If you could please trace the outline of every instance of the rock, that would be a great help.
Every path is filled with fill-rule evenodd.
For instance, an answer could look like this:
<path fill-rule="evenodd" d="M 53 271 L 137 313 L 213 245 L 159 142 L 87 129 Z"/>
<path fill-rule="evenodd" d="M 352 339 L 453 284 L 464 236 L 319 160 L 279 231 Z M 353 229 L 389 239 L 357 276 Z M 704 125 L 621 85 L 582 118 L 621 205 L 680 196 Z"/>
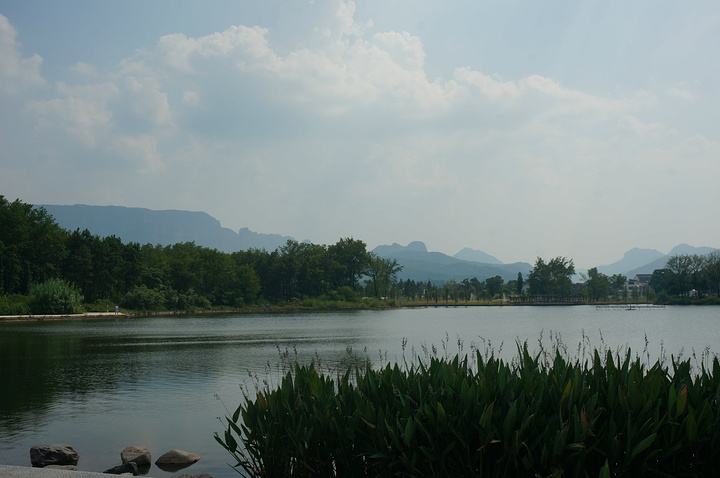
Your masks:
<path fill-rule="evenodd" d="M 70 445 L 62 444 L 52 444 L 54 445 L 33 446 L 30 451 L 31 463 L 33 467 L 45 467 L 49 465 L 77 465 L 79 459 L 79 455 Z"/>
<path fill-rule="evenodd" d="M 190 465 L 200 460 L 201 456 L 196 454 L 175 449 L 173 449 L 158 458 L 155 463 L 157 465 Z"/>
<path fill-rule="evenodd" d="M 131 473 L 134 477 L 138 472 L 138 465 L 134 462 L 130 461 L 106 470 L 102 473 L 111 474 L 120 474 Z"/>
<path fill-rule="evenodd" d="M 121 457 L 122 463 L 135 462 L 138 467 L 149 466 L 151 465 L 151 456 L 150 452 L 148 448 L 144 446 L 131 446 L 124 449 L 121 453 Z"/>

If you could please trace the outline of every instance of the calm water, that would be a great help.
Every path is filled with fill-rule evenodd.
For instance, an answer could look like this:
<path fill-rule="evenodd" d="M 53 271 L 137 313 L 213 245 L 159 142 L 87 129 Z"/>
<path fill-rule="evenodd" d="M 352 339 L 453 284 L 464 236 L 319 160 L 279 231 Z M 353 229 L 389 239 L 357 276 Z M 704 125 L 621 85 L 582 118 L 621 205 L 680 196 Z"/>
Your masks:
<path fill-rule="evenodd" d="M 640 354 L 646 347 L 653 361 L 663 354 L 669 359 L 670 354 L 701 358 L 703 351 L 720 352 L 720 307 L 669 307 L 663 310 L 599 311 L 590 306 L 567 307 L 468 307 L 381 311 L 122 319 L 48 322 L 0 323 L 0 464 L 29 466 L 29 448 L 37 444 L 68 443 L 80 454 L 79 470 L 100 471 L 120 463 L 120 450 L 131 445 L 148 445 L 154 458 L 174 447 L 203 455 L 201 460 L 182 472 L 211 474 L 217 478 L 238 475 L 228 467 L 230 456 L 213 440 L 213 432 L 224 430 L 217 417 L 226 415 L 223 403 L 232 411 L 241 400 L 240 383 L 253 388 L 247 372 L 277 379 L 278 347 L 305 362 L 317 356 L 327 366 L 344 362 L 350 349 L 354 355 L 368 356 L 374 364 L 403 359 L 403 339 L 408 340 L 404 353 L 409 362 L 414 352 L 420 355 L 434 347 L 439 355 L 471 352 L 471 347 L 489 347 L 509 360 L 515 355 L 515 340 L 527 341 L 531 349 L 538 350 L 541 335 L 546 347 L 560 338 L 574 357 L 583 344 L 615 350 L 628 346 Z M 153 467 L 148 474 L 155 477 L 178 475 Z"/>

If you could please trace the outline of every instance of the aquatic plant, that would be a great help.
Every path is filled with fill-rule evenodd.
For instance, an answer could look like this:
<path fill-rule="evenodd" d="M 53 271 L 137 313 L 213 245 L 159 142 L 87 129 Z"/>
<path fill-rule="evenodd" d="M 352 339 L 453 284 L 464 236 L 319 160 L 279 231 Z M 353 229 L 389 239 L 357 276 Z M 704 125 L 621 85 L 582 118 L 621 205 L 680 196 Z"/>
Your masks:
<path fill-rule="evenodd" d="M 431 355 L 429 359 L 388 365 L 376 370 L 369 363 L 349 365 L 342 374 L 319 373 L 314 362 L 307 365 L 296 363 L 275 386 L 266 382 L 226 417 L 224 433 L 215 438 L 234 458 L 238 469 L 251 476 L 534 476 L 708 476 L 715 473 L 720 462 L 718 401 L 720 397 L 720 364 L 716 356 L 707 368 L 703 359 L 693 371 L 690 360 L 671 359 L 669 368 L 660 358 L 652 365 L 630 351 L 586 350 L 584 342 L 579 345 L 576 358 L 570 358 L 558 339 L 553 351 L 529 352 L 527 343 L 517 344 L 517 357 L 508 363 L 473 346 L 472 354 L 447 356 L 447 340 L 443 342 L 444 356 Z"/>

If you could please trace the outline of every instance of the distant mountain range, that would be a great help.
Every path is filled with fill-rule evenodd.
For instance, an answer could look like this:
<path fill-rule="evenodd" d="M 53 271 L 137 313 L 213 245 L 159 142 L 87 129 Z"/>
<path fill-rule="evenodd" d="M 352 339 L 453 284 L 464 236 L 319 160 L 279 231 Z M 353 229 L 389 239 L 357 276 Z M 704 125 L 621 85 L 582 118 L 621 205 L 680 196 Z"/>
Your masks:
<path fill-rule="evenodd" d="M 629 278 L 633 278 L 636 274 L 650 274 L 657 269 L 661 269 L 665 267 L 669 258 L 675 255 L 694 254 L 703 256 L 718 249 L 710 247 L 697 247 L 686 244 L 680 244 L 672 249 L 667 255 L 653 249 L 642 249 L 634 248 L 626 252 L 623 259 L 611 264 L 597 267 L 598 271 L 607 275 L 622 274 Z"/>
<path fill-rule="evenodd" d="M 42 205 L 61 227 L 70 231 L 88 229 L 91 233 L 102 237 L 114 235 L 125 242 L 131 242 L 167 245 L 193 241 L 198 245 L 229 253 L 254 248 L 272 251 L 294 239 L 290 236 L 259 233 L 243 228 L 237 232 L 221 226 L 219 221 L 206 213 L 176 210 L 154 210 L 113 206 L 63 205 Z M 526 278 L 533 265 L 524 261 L 506 265 L 493 256 L 482 251 L 466 248 L 451 256 L 438 252 L 429 252 L 423 242 L 416 241 L 404 246 L 397 244 L 377 246 L 372 252 L 384 258 L 396 258 L 403 269 L 397 278 L 423 281 L 442 282 L 476 277 L 480 281 L 499 275 L 506 281 L 516 279 L 519 271 Z M 665 266 L 669 257 L 679 254 L 692 254 L 705 255 L 717 249 L 710 247 L 696 247 L 681 243 L 665 255 L 657 250 L 634 248 L 626 252 L 623 258 L 609 265 L 598 266 L 598 271 L 607 275 L 622 274 L 630 278 L 640 273 L 650 273 Z"/>
<path fill-rule="evenodd" d="M 275 234 L 264 234 L 251 231 L 247 228 L 242 228 L 238 232 L 222 227 L 219 221 L 206 213 L 176 210 L 155 210 L 114 206 L 62 205 L 43 205 L 47 212 L 54 217 L 59 226 L 70 231 L 87 229 L 93 234 L 103 237 L 114 235 L 125 242 L 136 242 L 141 244 L 166 245 L 194 241 L 197 245 L 217 249 L 227 253 L 254 248 L 272 251 L 286 243 L 292 237 Z"/>
<path fill-rule="evenodd" d="M 525 278 L 533 266 L 528 263 L 520 262 L 512 264 L 504 264 L 494 257 L 483 252 L 464 249 L 452 257 L 439 252 L 428 252 L 424 243 L 417 241 L 404 246 L 397 244 L 378 246 L 372 252 L 383 258 L 395 258 L 404 269 L 398 274 L 398 279 L 411 279 L 417 281 L 430 281 L 435 283 L 476 277 L 480 281 L 499 275 L 506 281 L 517 279 L 518 272 L 522 273 Z M 484 261 L 464 260 L 459 257 L 476 257 Z"/>

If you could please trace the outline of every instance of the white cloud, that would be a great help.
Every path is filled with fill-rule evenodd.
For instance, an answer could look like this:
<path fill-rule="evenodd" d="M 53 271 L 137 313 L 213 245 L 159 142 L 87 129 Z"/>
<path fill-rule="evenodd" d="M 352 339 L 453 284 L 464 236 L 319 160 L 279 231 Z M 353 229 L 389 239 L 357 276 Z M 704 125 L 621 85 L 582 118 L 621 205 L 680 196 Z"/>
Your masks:
<path fill-rule="evenodd" d="M 161 91 L 161 86 L 158 80 L 152 77 L 138 78 L 131 76 L 125 77 L 125 86 L 128 92 L 128 99 L 132 104 L 134 113 L 139 117 L 148 119 L 157 124 L 161 125 L 169 123 L 171 119 L 170 109 L 167 98 L 167 93 Z"/>
<path fill-rule="evenodd" d="M 675 181 L 686 198 L 701 190 L 705 201 L 720 200 L 715 185 L 720 152 L 714 132 L 686 133 L 672 122 L 672 105 L 703 108 L 691 83 L 658 81 L 642 89 L 591 90 L 576 83 L 571 88 L 549 74 L 530 73 L 506 78 L 478 66 L 456 68 L 449 79 L 427 77 L 426 37 L 400 29 L 375 30 L 371 21 L 355 22 L 356 4 L 336 1 L 311 7 L 324 10 L 317 26 L 325 40 L 280 44 L 279 34 L 263 26 L 234 25 L 214 33 L 193 37 L 181 32 L 164 36 L 112 68 L 99 69 L 87 62 L 74 63 L 71 76 L 38 94 L 22 97 L 34 127 L 32 140 L 0 134 L 3 141 L 36 156 L 112 169 L 119 184 L 112 196 L 119 203 L 209 211 L 233 228 L 248 226 L 262 232 L 277 232 L 315 241 L 331 241 L 350 234 L 370 242 L 423 240 L 457 250 L 468 245 L 513 260 L 531 260 L 526 251 L 513 258 L 512 250 L 555 250 L 570 257 L 595 231 L 595 223 L 612 228 L 614 218 L 628 216 L 628 203 L 640 216 L 651 217 L 656 204 L 672 207 L 660 192 Z M 0 17 L 0 60 L 1 78 L 35 78 L 40 85 L 40 59 L 21 60 L 14 28 Z M 83 179 L 93 182 L 90 166 Z"/>
<path fill-rule="evenodd" d="M 200 100 L 200 96 L 197 92 L 191 91 L 184 91 L 182 98 L 182 103 L 186 105 L 194 106 L 198 105 Z"/>
<path fill-rule="evenodd" d="M 671 87 L 666 90 L 666 94 L 670 97 L 679 99 L 688 102 L 693 102 L 698 100 L 698 94 L 692 91 L 685 89 L 675 87 Z"/>
<path fill-rule="evenodd" d="M 97 146 L 101 138 L 105 137 L 113 117 L 113 112 L 108 106 L 109 100 L 117 95 L 119 91 L 112 81 L 99 84 L 91 84 L 79 86 L 70 86 L 60 82 L 57 86 L 57 92 L 63 96 L 45 101 L 32 101 L 27 104 L 27 109 L 35 115 L 38 128 L 48 130 L 62 129 L 76 139 L 80 139 L 86 147 L 93 148 Z"/>
<path fill-rule="evenodd" d="M 4 15 L 0 14 L 0 78 L 3 80 L 0 83 L 0 89 L 6 93 L 13 92 L 24 89 L 28 86 L 41 85 L 45 83 L 39 71 L 43 60 L 39 55 L 35 54 L 32 57 L 23 59 L 21 56 L 18 43 L 16 42 L 17 32 Z"/>
<path fill-rule="evenodd" d="M 158 142 L 157 138 L 147 135 L 139 135 L 137 136 L 130 136 L 120 137 L 115 140 L 114 148 L 129 164 L 135 164 L 141 173 L 156 173 L 165 169 L 162 160 L 162 156 L 158 150 Z"/>
<path fill-rule="evenodd" d="M 82 76 L 93 78 L 97 77 L 99 74 L 97 68 L 93 65 L 83 62 L 78 62 L 69 69 L 77 73 Z"/>

